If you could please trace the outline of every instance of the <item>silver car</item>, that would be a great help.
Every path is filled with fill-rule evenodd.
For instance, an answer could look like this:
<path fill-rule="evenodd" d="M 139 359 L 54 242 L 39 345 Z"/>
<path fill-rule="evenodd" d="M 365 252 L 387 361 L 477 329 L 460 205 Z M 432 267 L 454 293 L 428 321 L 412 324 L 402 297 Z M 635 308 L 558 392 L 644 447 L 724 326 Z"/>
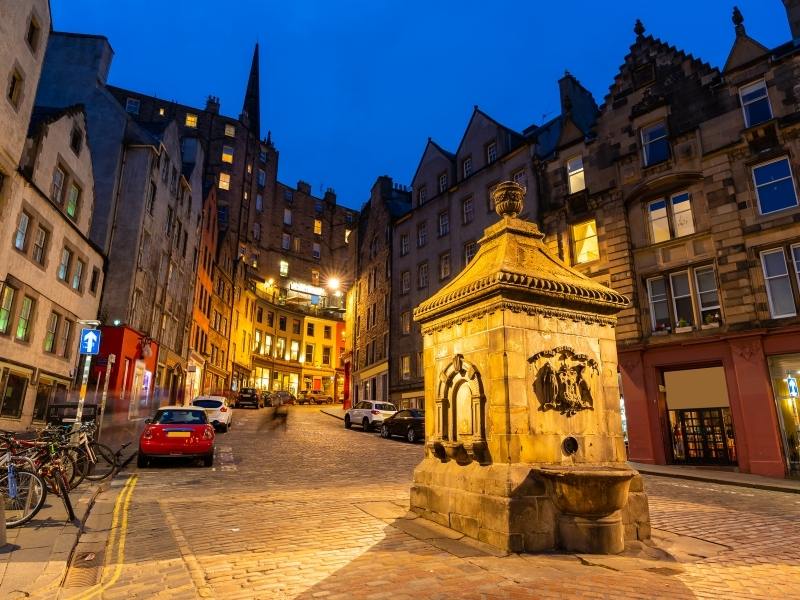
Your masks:
<path fill-rule="evenodd" d="M 382 401 L 360 401 L 352 408 L 347 411 L 344 418 L 344 426 L 349 429 L 354 424 L 360 425 L 365 431 L 369 431 L 374 427 L 380 426 L 384 420 L 397 412 L 397 408 L 393 404 Z"/>

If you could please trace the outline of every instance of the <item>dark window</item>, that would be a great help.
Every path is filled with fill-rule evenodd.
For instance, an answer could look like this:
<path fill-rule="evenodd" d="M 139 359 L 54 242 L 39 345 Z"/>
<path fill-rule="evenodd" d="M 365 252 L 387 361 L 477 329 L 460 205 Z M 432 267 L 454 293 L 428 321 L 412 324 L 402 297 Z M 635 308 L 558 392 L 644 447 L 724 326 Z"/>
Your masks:
<path fill-rule="evenodd" d="M 37 50 L 40 38 L 41 28 L 36 18 L 32 16 L 30 21 L 26 35 L 26 41 L 31 49 L 34 53 Z"/>
<path fill-rule="evenodd" d="M 70 146 L 73 152 L 77 155 L 79 155 L 82 149 L 83 135 L 80 129 L 74 128 L 72 131 L 70 139 Z"/>
<path fill-rule="evenodd" d="M 18 418 L 21 416 L 23 403 L 28 382 L 26 377 L 9 372 L 3 387 L 3 393 L 0 399 L 0 416 Z"/>
<path fill-rule="evenodd" d="M 18 69 L 14 69 L 11 74 L 9 81 L 7 92 L 7 98 L 14 108 L 18 108 L 21 97 L 22 96 L 23 84 L 24 79 L 22 74 Z"/>

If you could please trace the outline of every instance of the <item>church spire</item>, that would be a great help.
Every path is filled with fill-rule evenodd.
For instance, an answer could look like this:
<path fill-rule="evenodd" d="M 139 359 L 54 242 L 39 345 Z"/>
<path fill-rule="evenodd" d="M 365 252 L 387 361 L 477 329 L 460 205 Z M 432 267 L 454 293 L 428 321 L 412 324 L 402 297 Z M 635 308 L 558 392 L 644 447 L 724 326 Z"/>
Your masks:
<path fill-rule="evenodd" d="M 242 112 L 247 118 L 248 125 L 260 138 L 260 94 L 259 71 L 259 44 L 256 43 L 254 50 Z"/>

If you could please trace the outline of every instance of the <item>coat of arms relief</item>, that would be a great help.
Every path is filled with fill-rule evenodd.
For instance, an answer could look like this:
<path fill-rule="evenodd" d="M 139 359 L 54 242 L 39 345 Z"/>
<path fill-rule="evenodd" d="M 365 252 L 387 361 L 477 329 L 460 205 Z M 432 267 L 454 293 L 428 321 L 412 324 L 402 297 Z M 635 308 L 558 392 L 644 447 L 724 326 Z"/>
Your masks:
<path fill-rule="evenodd" d="M 595 408 L 593 395 L 594 379 L 599 373 L 598 362 L 583 354 L 578 354 L 571 347 L 563 346 L 540 352 L 530 357 L 528 361 L 535 370 L 533 389 L 540 403 L 539 411 L 556 410 L 567 416 L 571 416 L 582 410 Z"/>

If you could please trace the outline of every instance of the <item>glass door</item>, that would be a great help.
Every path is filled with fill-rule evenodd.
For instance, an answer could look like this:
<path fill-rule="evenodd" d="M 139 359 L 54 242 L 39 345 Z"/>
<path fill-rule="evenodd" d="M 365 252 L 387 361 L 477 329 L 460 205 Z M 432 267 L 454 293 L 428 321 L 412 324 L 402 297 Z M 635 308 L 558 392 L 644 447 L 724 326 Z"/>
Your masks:
<path fill-rule="evenodd" d="M 729 407 L 717 408 L 691 409 L 670 411 L 670 416 L 673 458 L 675 463 L 722 465 L 735 465 L 737 461 L 734 433 Z"/>

